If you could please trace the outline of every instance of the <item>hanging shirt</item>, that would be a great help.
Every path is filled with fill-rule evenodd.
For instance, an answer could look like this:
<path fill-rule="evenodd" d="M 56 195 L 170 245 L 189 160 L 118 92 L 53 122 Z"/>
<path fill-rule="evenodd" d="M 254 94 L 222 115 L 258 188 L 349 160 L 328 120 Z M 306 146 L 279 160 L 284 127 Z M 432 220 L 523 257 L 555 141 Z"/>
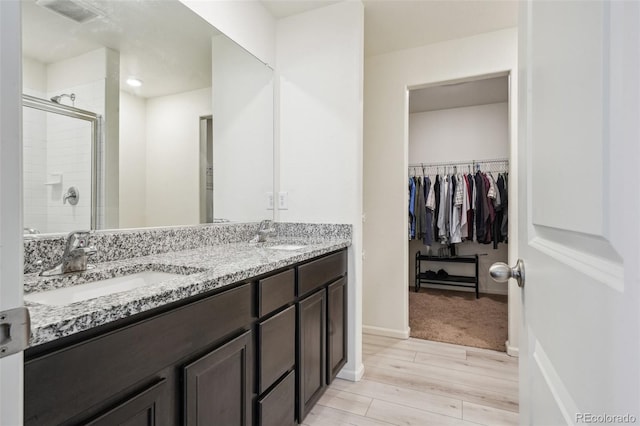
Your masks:
<path fill-rule="evenodd" d="M 485 189 L 485 184 L 480 171 L 478 171 L 474 177 L 475 183 L 474 187 L 475 197 L 475 241 L 480 243 L 485 241 L 485 224 L 487 212 L 485 207 L 486 201 L 483 204 L 483 199 L 486 193 Z"/>
<path fill-rule="evenodd" d="M 489 197 L 489 191 L 491 187 L 489 177 L 485 174 L 481 174 L 481 178 L 483 179 L 485 187 L 485 192 L 482 199 L 484 212 L 486 212 L 485 221 L 483 225 L 484 227 L 484 238 L 481 242 L 488 244 L 492 242 L 492 226 L 494 222 L 495 218 L 495 212 L 492 201 Z"/>
<path fill-rule="evenodd" d="M 438 224 L 439 232 L 438 236 L 441 241 L 446 241 L 448 234 L 448 221 L 449 209 L 450 203 L 447 202 L 449 190 L 449 179 L 448 175 L 441 179 L 440 192 L 440 209 L 438 219 Z"/>
<path fill-rule="evenodd" d="M 440 210 L 440 199 L 441 183 L 441 179 L 440 175 L 436 175 L 435 180 L 433 187 L 434 197 L 434 201 L 435 207 L 433 216 L 434 228 L 434 240 L 439 237 L 439 230 L 438 221 Z"/>
<path fill-rule="evenodd" d="M 409 239 L 413 239 L 415 235 L 415 210 L 414 212 L 415 206 L 415 182 L 413 178 L 409 178 L 409 201 L 408 205 L 409 219 Z"/>
<path fill-rule="evenodd" d="M 498 178 L 497 184 L 499 192 L 501 196 L 502 204 L 502 220 L 501 224 L 500 233 L 501 241 L 507 242 L 508 226 L 508 197 L 507 178 L 506 174 L 500 174 Z"/>
<path fill-rule="evenodd" d="M 468 238 L 468 219 L 469 201 L 468 194 L 469 190 L 468 183 L 464 175 L 459 175 L 459 180 L 461 183 L 462 190 L 461 191 L 462 195 L 460 227 L 460 234 L 462 239 L 464 240 Z"/>
<path fill-rule="evenodd" d="M 424 236 L 426 225 L 426 212 L 424 192 L 423 186 L 423 182 L 421 177 L 414 178 L 416 185 L 415 208 L 414 210 L 416 219 L 415 234 L 415 239 L 422 239 Z"/>
<path fill-rule="evenodd" d="M 469 174 L 465 177 L 468 185 L 469 191 L 468 195 L 469 199 L 469 203 L 467 212 L 468 232 L 468 239 L 474 240 L 474 231 L 475 227 L 474 220 L 474 203 L 475 199 L 474 194 L 474 180 L 472 174 Z"/>
<path fill-rule="evenodd" d="M 435 197 L 433 196 L 434 192 L 431 186 L 431 180 L 428 176 L 424 178 L 424 186 L 423 186 L 425 197 L 425 226 L 425 232 L 423 238 L 423 243 L 427 246 L 431 246 L 433 242 L 433 216 L 435 205 Z"/>

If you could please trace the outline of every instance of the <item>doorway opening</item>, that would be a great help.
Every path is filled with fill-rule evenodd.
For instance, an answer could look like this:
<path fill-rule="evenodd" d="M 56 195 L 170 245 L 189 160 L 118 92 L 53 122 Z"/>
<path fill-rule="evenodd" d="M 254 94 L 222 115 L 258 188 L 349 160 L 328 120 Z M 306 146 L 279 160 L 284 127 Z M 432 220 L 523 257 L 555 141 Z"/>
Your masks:
<path fill-rule="evenodd" d="M 495 262 L 509 262 L 509 173 L 510 141 L 509 74 L 505 73 L 413 88 L 409 90 L 408 137 L 409 238 L 408 242 L 409 260 L 409 324 L 412 337 L 506 352 L 508 338 L 508 287 L 491 280 L 488 269 Z"/>

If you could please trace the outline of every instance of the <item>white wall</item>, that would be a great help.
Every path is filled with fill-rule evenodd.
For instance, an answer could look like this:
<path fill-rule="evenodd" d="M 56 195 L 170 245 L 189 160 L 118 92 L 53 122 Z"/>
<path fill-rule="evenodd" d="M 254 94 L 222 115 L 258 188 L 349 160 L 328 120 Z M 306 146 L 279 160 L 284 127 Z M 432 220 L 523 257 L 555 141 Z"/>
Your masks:
<path fill-rule="evenodd" d="M 213 37 L 213 133 L 214 217 L 240 222 L 251 222 L 273 218 L 273 210 L 267 210 L 266 193 L 273 191 L 273 147 L 274 143 L 273 130 L 273 71 L 224 35 Z"/>
<path fill-rule="evenodd" d="M 22 90 L 21 80 L 20 17 L 20 2 L 0 1 L 0 94 L 0 171 L 0 311 L 22 306 L 23 285 L 22 196 L 22 185 L 21 108 L 20 109 Z M 23 372 L 23 352 L 0 358 L 0 425 L 23 425 L 23 397 L 24 393 Z"/>
<path fill-rule="evenodd" d="M 363 371 L 361 359 L 361 298 L 362 286 L 361 263 L 362 237 L 361 215 L 362 210 L 362 134 L 363 40 L 364 28 L 363 5 L 359 2 L 344 2 L 278 20 L 276 34 L 276 68 L 279 74 L 279 116 L 276 132 L 279 136 L 277 150 L 279 158 L 279 190 L 288 192 L 288 210 L 279 210 L 279 220 L 286 222 L 327 222 L 352 224 L 354 232 L 352 246 L 349 252 L 349 338 L 349 361 L 341 373 L 342 377 L 358 380 Z"/>
<path fill-rule="evenodd" d="M 407 213 L 407 198 L 406 183 L 408 159 L 408 88 L 417 86 L 509 71 L 512 87 L 517 87 L 517 29 L 508 29 L 461 39 L 443 42 L 366 58 L 365 65 L 364 152 L 364 208 L 366 219 L 364 226 L 364 247 L 366 255 L 364 266 L 363 322 L 365 331 L 404 337 L 409 336 L 408 315 L 408 245 L 406 239 Z M 513 125 L 510 131 L 512 146 L 510 154 L 512 167 L 510 189 L 516 188 L 514 164 L 517 153 L 515 147 L 516 133 Z M 509 333 L 511 342 L 517 342 L 517 313 L 510 310 Z M 510 108 L 511 121 L 516 119 L 515 94 L 512 90 Z M 515 244 L 509 244 L 510 261 L 515 263 Z M 511 226 L 509 234 L 514 242 L 517 238 L 516 230 Z M 511 205 L 515 207 L 517 194 L 510 192 Z M 510 284 L 509 294 L 518 294 L 514 284 Z M 512 218 L 517 213 L 511 209 Z M 513 302 L 520 298 L 510 297 Z"/>
<path fill-rule="evenodd" d="M 121 115 L 120 122 L 119 179 L 120 183 L 119 194 L 119 213 L 120 227 L 125 228 L 146 227 L 146 173 L 147 163 L 146 110 L 146 99 L 122 91 L 120 95 L 120 111 Z"/>
<path fill-rule="evenodd" d="M 147 99 L 146 130 L 147 139 L 146 198 L 147 226 L 164 226 L 193 224 L 200 223 L 199 196 L 199 148 L 200 116 L 212 115 L 211 98 L 211 87 L 173 95 Z"/>
<path fill-rule="evenodd" d="M 508 158 L 509 150 L 509 119 L 508 102 L 415 113 L 409 114 L 409 163 L 461 161 L 498 158 Z"/>
<path fill-rule="evenodd" d="M 509 158 L 509 143 L 508 102 L 490 104 L 409 114 L 409 163 L 449 162 L 501 158 Z M 495 250 L 492 244 L 479 244 L 469 240 L 457 245 L 458 254 L 486 254 L 479 257 L 479 288 L 481 293 L 507 294 L 507 286 L 492 280 L 488 274 L 489 267 L 495 262 L 508 262 L 508 245 L 500 243 Z M 409 261 L 408 266 L 409 286 L 413 288 L 415 277 L 415 255 L 418 250 L 425 254 L 426 248 L 420 240 L 410 240 L 409 245 Z M 473 275 L 473 268 L 467 265 L 429 263 L 422 266 L 435 270 L 443 268 L 451 274 L 462 275 Z M 460 287 L 440 286 L 428 284 L 424 287 L 443 288 L 451 290 L 470 291 L 474 290 Z M 432 250 L 436 252 L 441 244 L 434 243 Z M 468 173 L 467 169 L 458 171 Z"/>
<path fill-rule="evenodd" d="M 260 2 L 254 1 L 213 1 L 191 0 L 179 0 L 220 31 L 259 59 L 263 62 L 273 67 L 275 63 L 275 29 L 276 21 Z"/>

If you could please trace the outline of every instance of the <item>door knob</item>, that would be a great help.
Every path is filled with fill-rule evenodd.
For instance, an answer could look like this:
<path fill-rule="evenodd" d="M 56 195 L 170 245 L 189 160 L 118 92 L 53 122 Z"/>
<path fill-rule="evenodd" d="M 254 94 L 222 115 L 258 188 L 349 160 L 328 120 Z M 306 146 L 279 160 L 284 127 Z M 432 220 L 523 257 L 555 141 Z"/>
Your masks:
<path fill-rule="evenodd" d="M 519 287 L 523 287 L 525 282 L 525 274 L 524 263 L 522 259 L 518 259 L 517 263 L 513 268 L 509 267 L 506 263 L 500 262 L 496 262 L 490 267 L 489 272 L 492 278 L 497 282 L 507 282 L 510 278 L 514 278 L 517 282 Z"/>

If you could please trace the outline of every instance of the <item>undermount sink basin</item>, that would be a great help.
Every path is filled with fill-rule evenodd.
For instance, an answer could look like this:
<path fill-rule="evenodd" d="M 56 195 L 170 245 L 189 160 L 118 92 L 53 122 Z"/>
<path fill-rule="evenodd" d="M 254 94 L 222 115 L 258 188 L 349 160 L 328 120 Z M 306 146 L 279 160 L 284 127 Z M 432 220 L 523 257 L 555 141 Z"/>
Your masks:
<path fill-rule="evenodd" d="M 307 246 L 303 245 L 285 244 L 281 244 L 281 245 L 270 246 L 266 248 L 277 250 L 285 250 L 292 251 L 301 249 L 306 247 Z"/>
<path fill-rule="evenodd" d="M 36 303 L 61 306 L 76 302 L 87 300 L 116 293 L 123 292 L 150 285 L 167 281 L 185 275 L 172 273 L 153 271 L 143 271 L 138 273 L 66 287 L 34 293 L 26 294 L 23 300 Z"/>

